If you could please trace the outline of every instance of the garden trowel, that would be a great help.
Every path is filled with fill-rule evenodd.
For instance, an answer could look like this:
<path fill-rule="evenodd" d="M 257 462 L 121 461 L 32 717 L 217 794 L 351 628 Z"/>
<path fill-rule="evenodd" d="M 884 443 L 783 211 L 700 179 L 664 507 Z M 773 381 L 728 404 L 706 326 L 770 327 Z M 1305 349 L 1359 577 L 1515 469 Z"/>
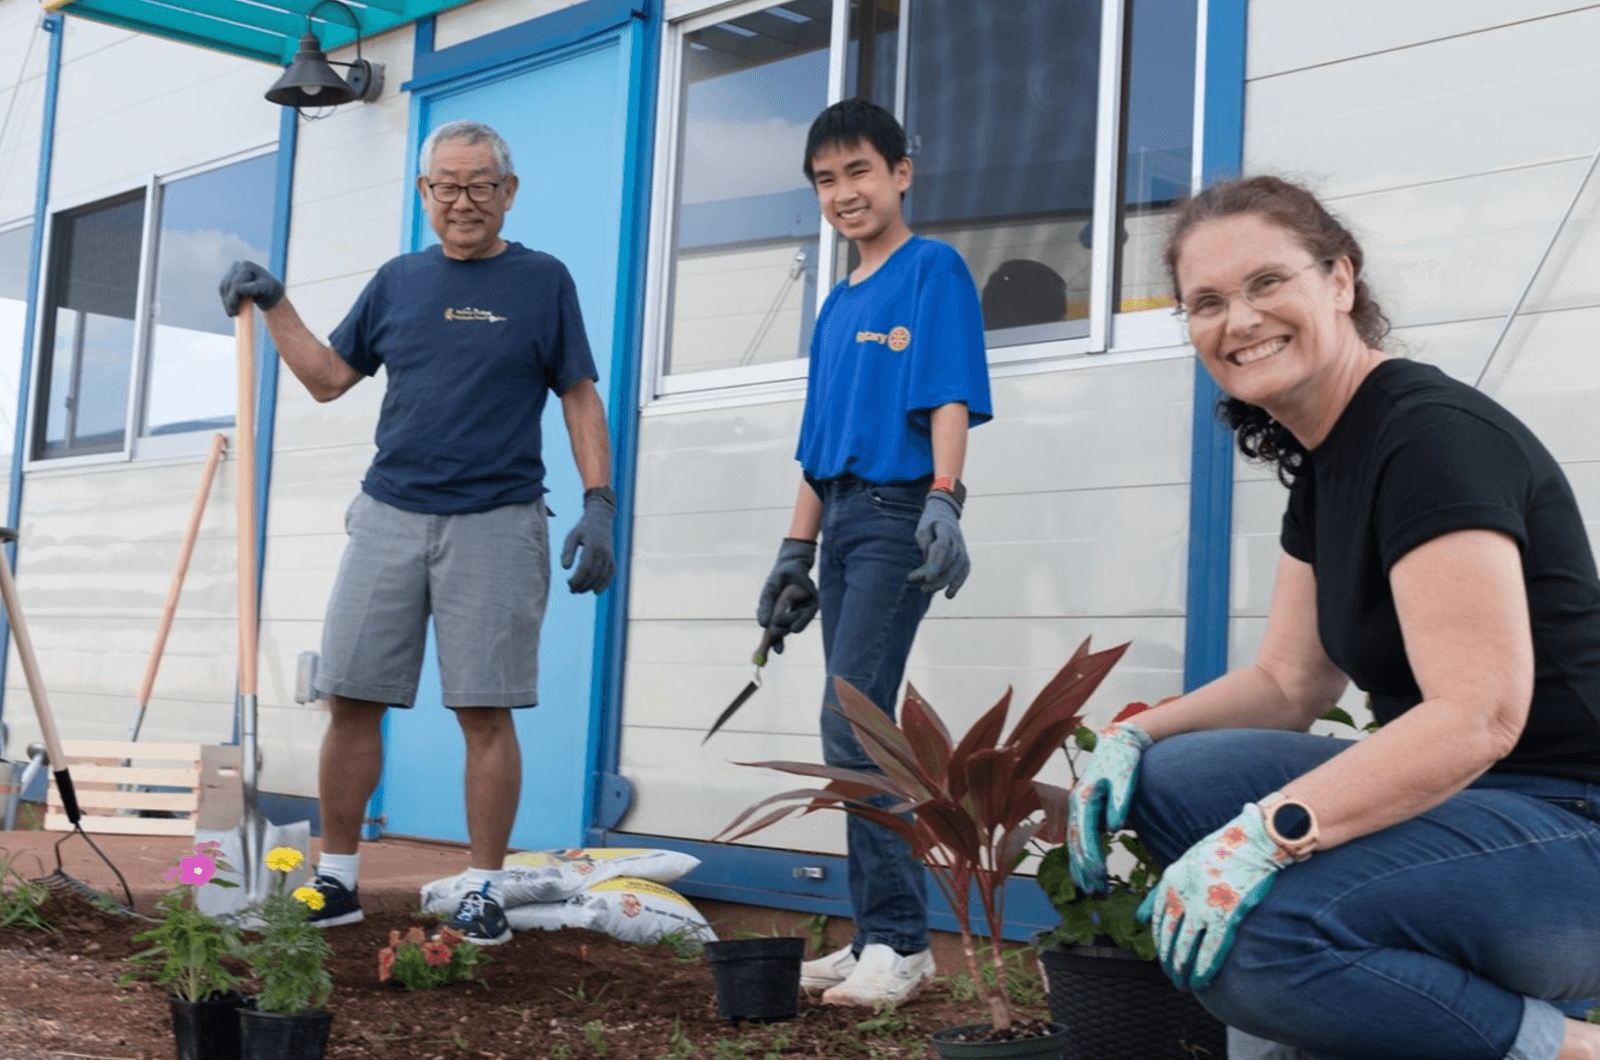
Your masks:
<path fill-rule="evenodd" d="M 782 652 L 782 642 L 785 634 L 778 626 L 765 627 L 760 643 L 751 658 L 755 668 L 752 678 L 719 715 L 702 740 L 703 746 L 755 692 L 761 685 L 761 672 L 767 661 L 769 652 L 776 654 Z M 805 589 L 798 585 L 791 584 L 785 587 L 779 595 L 774 608 L 774 614 L 782 614 L 809 594 Z"/>

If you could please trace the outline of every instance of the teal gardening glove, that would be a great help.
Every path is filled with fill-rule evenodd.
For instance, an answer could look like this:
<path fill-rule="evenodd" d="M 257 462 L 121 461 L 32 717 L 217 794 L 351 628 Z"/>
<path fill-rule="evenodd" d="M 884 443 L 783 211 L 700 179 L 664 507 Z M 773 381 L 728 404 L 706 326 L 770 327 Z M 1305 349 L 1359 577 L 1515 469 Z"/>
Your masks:
<path fill-rule="evenodd" d="M 1154 742 L 1143 728 L 1131 722 L 1119 722 L 1099 732 L 1094 751 L 1073 791 L 1069 806 L 1068 843 L 1071 877 L 1079 889 L 1091 893 L 1102 893 L 1108 888 L 1108 876 L 1101 836 L 1119 830 L 1125 825 L 1142 755 Z"/>
<path fill-rule="evenodd" d="M 581 546 L 582 554 L 576 570 L 568 582 L 570 592 L 578 594 L 593 590 L 597 595 L 607 588 L 615 572 L 615 561 L 613 545 L 613 526 L 616 507 L 615 494 L 610 488 L 601 486 L 585 490 L 582 516 L 566 537 L 560 559 L 563 569 L 571 569 Z"/>
<path fill-rule="evenodd" d="M 971 565 L 959 523 L 962 507 L 952 494 L 941 489 L 929 491 L 915 535 L 916 542 L 923 552 L 925 562 L 907 576 L 907 581 L 931 596 L 943 588 L 947 598 L 954 597 L 970 573 Z"/>
<path fill-rule="evenodd" d="M 1168 867 L 1136 913 L 1141 921 L 1151 921 L 1158 957 L 1167 977 L 1178 987 L 1195 991 L 1208 985 L 1220 969 L 1232 945 L 1239 922 L 1265 897 L 1278 871 L 1292 860 L 1268 835 L 1260 805 L 1251 802 L 1234 820 L 1199 841 Z"/>
<path fill-rule="evenodd" d="M 816 555 L 817 546 L 815 542 L 785 537 L 780 547 L 776 561 L 763 586 L 758 603 L 757 620 L 762 627 L 780 635 L 772 644 L 773 652 L 782 654 L 782 636 L 802 631 L 819 610 L 818 593 L 810 574 Z M 780 611 L 777 606 L 781 593 L 789 586 L 799 587 L 803 595 Z"/>

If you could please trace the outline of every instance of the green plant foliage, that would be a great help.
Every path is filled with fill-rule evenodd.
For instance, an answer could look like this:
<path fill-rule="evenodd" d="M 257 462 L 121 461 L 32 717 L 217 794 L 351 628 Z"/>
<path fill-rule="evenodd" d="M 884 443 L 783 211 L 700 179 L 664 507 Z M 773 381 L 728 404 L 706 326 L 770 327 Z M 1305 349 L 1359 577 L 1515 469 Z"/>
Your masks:
<path fill-rule="evenodd" d="M 1027 845 L 1035 840 L 1058 844 L 1064 840 L 1069 791 L 1037 780 L 1037 774 L 1081 725 L 1081 707 L 1128 648 L 1126 644 L 1092 654 L 1086 639 L 1002 739 L 1011 699 L 1010 689 L 956 742 L 929 703 L 909 685 L 897 722 L 848 683 L 836 679 L 835 686 L 845 717 L 879 773 L 792 761 L 744 763 L 828 781 L 825 787 L 790 790 L 761 801 L 740 814 L 716 839 L 733 841 L 792 816 L 832 808 L 869 820 L 899 835 L 928 870 L 958 922 L 972 979 L 984 993 L 993 1025 L 1000 1030 L 1012 1024 L 1003 962 L 993 959 L 996 987 L 986 988 L 977 967 L 969 903 L 975 889 L 996 951 L 1004 925 L 1003 884 L 1025 857 Z M 867 797 L 889 795 L 899 802 L 888 810 L 875 807 Z"/>
<path fill-rule="evenodd" d="M 194 886 L 179 885 L 162 896 L 157 903 L 157 921 L 154 927 L 133 937 L 133 941 L 151 944 L 148 948 L 126 959 L 131 969 L 118 979 L 120 986 L 139 980 L 151 981 L 180 999 L 192 1002 L 235 989 L 240 980 L 223 966 L 221 959 L 230 952 L 231 929 L 207 917 L 194 907 Z"/>
<path fill-rule="evenodd" d="M 582 1034 L 586 1041 L 598 1056 L 605 1057 L 609 1054 L 604 1038 L 604 1025 L 601 1020 L 597 1019 L 583 1024 L 580 1029 Z"/>
<path fill-rule="evenodd" d="M 1126 877 L 1111 875 L 1109 893 L 1099 895 L 1079 891 L 1070 875 L 1068 849 L 1064 846 L 1057 846 L 1044 853 L 1037 871 L 1037 882 L 1061 918 L 1061 925 L 1044 940 L 1046 944 L 1060 940 L 1082 945 L 1109 944 L 1134 951 L 1144 960 L 1154 960 L 1156 949 L 1149 925 L 1139 922 L 1135 914 L 1145 897 L 1159 880 L 1159 873 L 1150 862 L 1148 853 L 1134 836 L 1125 834 L 1102 837 L 1108 848 L 1113 841 L 1134 857 L 1134 865 Z"/>
<path fill-rule="evenodd" d="M 378 949 L 378 977 L 380 982 L 395 981 L 408 990 L 433 989 L 453 982 L 476 979 L 478 966 L 488 961 L 488 956 L 481 947 L 465 940 L 459 933 L 449 930 L 441 931 L 438 939 L 430 940 L 421 928 L 413 927 L 404 937 L 396 930 L 391 930 L 388 945 Z"/>
<path fill-rule="evenodd" d="M 669 1051 L 661 1056 L 661 1060 L 690 1060 L 697 1056 L 697 1050 L 692 1041 L 682 1030 L 680 1019 L 674 1018 L 673 1034 L 669 1039 Z"/>
<path fill-rule="evenodd" d="M 0 855 L 0 927 L 20 927 L 43 931 L 50 930 L 51 926 L 40 910 L 50 892 L 46 884 L 25 878 L 14 866 L 19 855 L 8 857 Z"/>
<path fill-rule="evenodd" d="M 690 963 L 698 960 L 703 952 L 703 943 L 693 928 L 682 927 L 663 934 L 652 944 L 664 947 L 671 952 L 673 959 L 681 963 Z"/>
<path fill-rule="evenodd" d="M 288 873 L 297 867 L 302 857 L 299 851 L 282 847 L 270 850 L 265 863 L 275 872 L 270 894 L 248 910 L 246 915 L 256 924 L 259 938 L 247 943 L 235 934 L 228 939 L 231 953 L 243 960 L 262 983 L 256 1006 L 264 1012 L 293 1013 L 325 1003 L 332 990 L 331 978 L 324 966 L 332 952 L 321 928 L 307 922 L 312 904 L 321 904 L 321 894 L 306 886 L 286 894 Z"/>

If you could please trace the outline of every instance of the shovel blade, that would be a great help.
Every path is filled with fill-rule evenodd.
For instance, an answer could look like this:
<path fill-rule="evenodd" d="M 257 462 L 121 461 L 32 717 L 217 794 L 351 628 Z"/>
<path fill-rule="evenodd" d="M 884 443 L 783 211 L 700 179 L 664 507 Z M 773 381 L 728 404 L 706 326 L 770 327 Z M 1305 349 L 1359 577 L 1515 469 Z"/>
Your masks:
<path fill-rule="evenodd" d="M 264 856 L 252 865 L 246 863 L 245 829 L 250 826 L 247 821 L 228 829 L 195 829 L 195 843 L 215 842 L 219 844 L 219 861 L 227 866 L 218 870 L 217 878 L 233 883 L 235 887 L 204 886 L 196 889 L 196 905 L 201 913 L 214 919 L 239 915 L 257 898 L 271 893 L 275 873 L 266 866 Z M 300 865 L 287 875 L 286 889 L 290 890 L 305 883 L 311 876 L 309 820 L 280 825 L 258 820 L 262 838 L 258 848 L 264 854 L 277 847 L 287 847 L 298 850 L 304 856 Z"/>

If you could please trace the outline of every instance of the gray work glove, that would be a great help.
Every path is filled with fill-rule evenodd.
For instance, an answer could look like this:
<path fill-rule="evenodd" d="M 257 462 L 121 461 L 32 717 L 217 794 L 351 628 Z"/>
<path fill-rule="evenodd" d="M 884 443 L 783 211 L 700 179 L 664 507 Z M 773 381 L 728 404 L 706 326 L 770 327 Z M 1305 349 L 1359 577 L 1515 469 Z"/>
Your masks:
<path fill-rule="evenodd" d="M 225 311 L 229 317 L 238 315 L 240 300 L 250 298 L 263 310 L 270 310 L 282 299 L 285 289 L 283 283 L 262 266 L 250 261 L 235 261 L 218 286 Z"/>
<path fill-rule="evenodd" d="M 561 556 L 561 568 L 570 570 L 581 546 L 582 554 L 576 570 L 568 582 L 569 590 L 576 594 L 592 591 L 598 595 L 608 587 L 616 568 L 613 545 L 613 527 L 616 509 L 615 494 L 609 487 L 595 487 L 585 491 L 583 511 L 578 523 L 567 534 Z"/>
<path fill-rule="evenodd" d="M 915 535 L 917 543 L 923 551 L 925 563 L 908 575 L 907 581 L 931 595 L 943 589 L 947 598 L 954 597 L 970 573 L 971 565 L 959 523 L 962 507 L 949 492 L 941 490 L 929 491 Z"/>
<path fill-rule="evenodd" d="M 816 614 L 819 606 L 816 587 L 810 575 L 816 554 L 816 542 L 785 537 L 780 547 L 776 561 L 762 589 L 757 610 L 757 620 L 760 625 L 783 636 L 801 631 Z M 782 610 L 778 608 L 780 594 L 791 585 L 801 593 L 799 600 L 791 599 Z M 775 653 L 782 654 L 782 642 L 779 638 L 771 647 Z"/>

